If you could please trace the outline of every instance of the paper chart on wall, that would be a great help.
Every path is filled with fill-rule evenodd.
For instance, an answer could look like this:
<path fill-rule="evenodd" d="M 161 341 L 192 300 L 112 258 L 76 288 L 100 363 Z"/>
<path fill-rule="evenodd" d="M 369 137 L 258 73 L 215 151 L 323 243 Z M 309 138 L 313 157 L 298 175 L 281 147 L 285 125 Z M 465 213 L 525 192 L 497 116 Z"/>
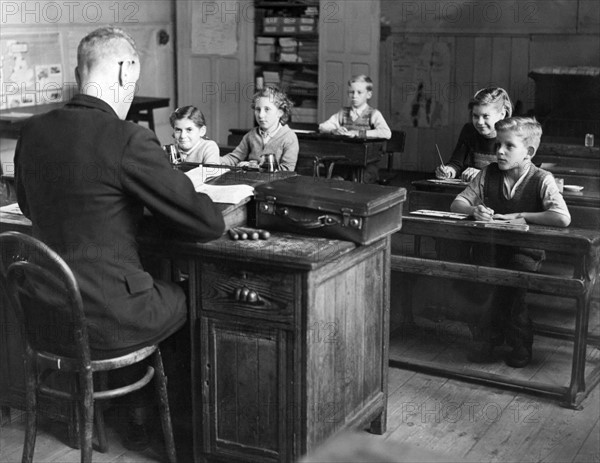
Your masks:
<path fill-rule="evenodd" d="M 448 126 L 448 102 L 452 101 L 454 89 L 451 85 L 451 72 L 450 59 L 452 51 L 451 43 L 419 39 L 411 39 L 404 37 L 399 37 L 393 41 L 393 60 L 392 71 L 393 77 L 392 93 L 393 109 L 392 126 L 433 127 Z"/>
<path fill-rule="evenodd" d="M 59 33 L 41 33 L 37 34 L 25 33 L 3 35 L 0 41 L 0 108 L 2 109 L 58 102 L 63 101 L 63 90 L 64 80 L 62 47 Z"/>
<path fill-rule="evenodd" d="M 240 8 L 240 2 L 229 0 L 222 0 L 224 1 L 211 3 L 210 8 L 206 5 L 210 2 L 192 2 L 191 41 L 192 54 L 205 55 L 231 55 L 236 53 L 238 45 L 237 40 L 237 25 L 243 12 Z"/>

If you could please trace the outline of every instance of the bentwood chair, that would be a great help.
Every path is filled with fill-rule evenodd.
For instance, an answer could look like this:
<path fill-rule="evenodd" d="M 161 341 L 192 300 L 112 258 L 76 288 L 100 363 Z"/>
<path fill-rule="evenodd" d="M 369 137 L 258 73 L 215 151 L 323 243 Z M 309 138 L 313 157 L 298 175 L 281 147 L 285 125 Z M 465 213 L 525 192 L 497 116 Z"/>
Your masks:
<path fill-rule="evenodd" d="M 168 459 L 172 463 L 176 461 L 176 456 L 167 393 L 167 386 L 160 351 L 157 345 L 148 346 L 119 357 L 92 361 L 82 300 L 78 284 L 71 270 L 59 255 L 42 242 L 30 236 L 17 232 L 0 233 L 0 282 L 5 285 L 11 303 L 19 323 L 24 352 L 26 407 L 26 428 L 22 462 L 32 462 L 37 428 L 37 416 L 40 395 L 72 401 L 78 409 L 79 438 L 82 462 L 91 462 L 93 426 L 95 421 L 98 438 L 98 449 L 105 453 L 108 448 L 101 409 L 97 405 L 96 400 L 116 398 L 140 389 L 154 379 Z M 99 384 L 105 385 L 105 372 L 140 362 L 151 356 L 153 366 L 148 366 L 144 375 L 134 383 L 114 389 L 94 390 L 93 374 L 99 374 Z M 55 372 L 70 373 L 76 381 L 71 391 L 58 389 L 49 379 Z"/>

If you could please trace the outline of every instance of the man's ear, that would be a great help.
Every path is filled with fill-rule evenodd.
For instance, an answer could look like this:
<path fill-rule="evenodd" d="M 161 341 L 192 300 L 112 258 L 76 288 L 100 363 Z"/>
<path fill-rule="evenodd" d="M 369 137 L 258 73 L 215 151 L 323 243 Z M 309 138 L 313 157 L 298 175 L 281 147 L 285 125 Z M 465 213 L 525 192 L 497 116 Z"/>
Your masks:
<path fill-rule="evenodd" d="M 137 80 L 136 75 L 135 61 L 125 60 L 119 67 L 119 86 L 125 86 L 125 85 L 133 82 L 134 84 Z"/>
<path fill-rule="evenodd" d="M 529 146 L 527 149 L 527 155 L 528 155 L 530 159 L 534 157 L 536 150 L 534 146 Z"/>
<path fill-rule="evenodd" d="M 200 128 L 200 136 L 203 137 L 205 136 L 206 132 L 207 131 L 206 126 L 204 126 Z"/>
<path fill-rule="evenodd" d="M 81 85 L 81 78 L 78 67 L 76 65 L 74 72 L 75 70 L 75 75 L 77 86 L 80 87 Z"/>

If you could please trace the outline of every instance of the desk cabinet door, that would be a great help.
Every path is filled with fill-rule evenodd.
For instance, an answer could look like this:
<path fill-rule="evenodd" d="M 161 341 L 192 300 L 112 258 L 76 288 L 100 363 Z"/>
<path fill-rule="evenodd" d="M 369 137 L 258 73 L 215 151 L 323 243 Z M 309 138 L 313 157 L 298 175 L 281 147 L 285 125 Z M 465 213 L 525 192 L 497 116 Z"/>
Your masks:
<path fill-rule="evenodd" d="M 291 461 L 293 451 L 289 439 L 289 431 L 293 426 L 294 410 L 286 410 L 288 403 L 294 403 L 292 390 L 293 376 L 291 356 L 293 349 L 293 332 L 246 321 L 221 320 L 202 316 L 201 321 L 202 354 L 201 372 L 203 435 L 203 458 L 208 460 L 241 461 Z"/>

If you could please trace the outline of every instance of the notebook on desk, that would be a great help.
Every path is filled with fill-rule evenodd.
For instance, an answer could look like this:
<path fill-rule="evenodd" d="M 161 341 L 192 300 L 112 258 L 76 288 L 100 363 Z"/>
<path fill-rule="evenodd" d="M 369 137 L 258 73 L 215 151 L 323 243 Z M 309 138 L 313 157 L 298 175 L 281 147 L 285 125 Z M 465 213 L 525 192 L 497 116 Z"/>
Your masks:
<path fill-rule="evenodd" d="M 433 183 L 440 184 L 451 185 L 466 186 L 470 183 L 464 181 L 460 179 L 428 179 L 428 181 Z"/>
<path fill-rule="evenodd" d="M 417 215 L 447 219 L 463 220 L 468 219 L 469 215 L 461 213 L 456 213 L 445 211 L 430 210 L 424 209 L 413 211 L 409 214 Z"/>
<path fill-rule="evenodd" d="M 526 221 L 522 218 L 515 219 L 508 219 L 504 220 L 500 219 L 494 219 L 491 221 L 475 221 L 475 225 L 486 228 L 507 229 L 516 230 L 527 231 L 529 230 L 529 226 Z"/>

